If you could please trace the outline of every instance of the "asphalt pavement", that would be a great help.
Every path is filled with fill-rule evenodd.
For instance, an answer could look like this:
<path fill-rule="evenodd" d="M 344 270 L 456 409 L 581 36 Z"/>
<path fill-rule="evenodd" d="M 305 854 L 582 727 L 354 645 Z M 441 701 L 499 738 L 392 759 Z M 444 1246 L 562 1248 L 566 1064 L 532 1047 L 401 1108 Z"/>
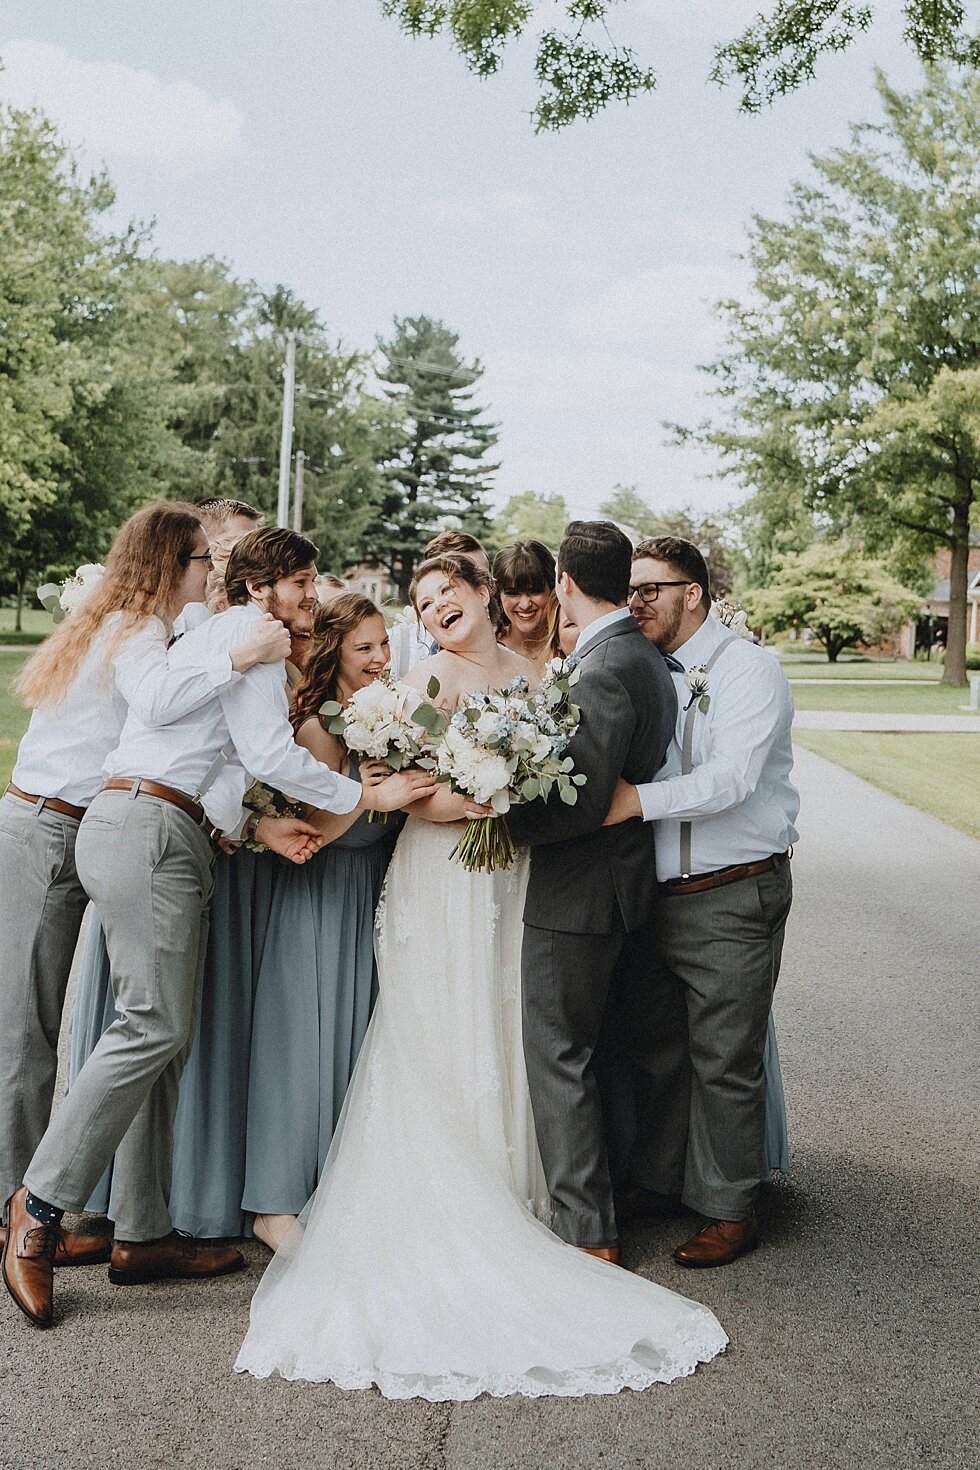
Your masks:
<path fill-rule="evenodd" d="M 732 1338 L 726 1355 L 679 1383 L 603 1399 L 481 1400 L 461 1406 L 387 1402 L 375 1393 L 236 1377 L 231 1368 L 247 1322 L 248 1302 L 268 1254 L 250 1244 L 248 1272 L 216 1281 L 114 1289 L 100 1267 L 58 1272 L 55 1328 L 39 1332 L 0 1299 L 0 1470 L 246 1470 L 274 1465 L 279 1470 L 627 1470 L 750 1470 L 754 1467 L 948 1467 L 977 1466 L 978 1204 L 977 1162 L 980 844 L 802 750 L 798 772 L 804 805 L 794 869 L 796 896 L 775 1007 L 790 1120 L 794 1173 L 767 1189 L 761 1207 L 764 1241 L 760 1250 L 723 1270 L 687 1272 L 670 1261 L 670 1250 L 695 1223 L 686 1217 L 634 1230 L 625 1240 L 625 1264 L 713 1307 Z"/>

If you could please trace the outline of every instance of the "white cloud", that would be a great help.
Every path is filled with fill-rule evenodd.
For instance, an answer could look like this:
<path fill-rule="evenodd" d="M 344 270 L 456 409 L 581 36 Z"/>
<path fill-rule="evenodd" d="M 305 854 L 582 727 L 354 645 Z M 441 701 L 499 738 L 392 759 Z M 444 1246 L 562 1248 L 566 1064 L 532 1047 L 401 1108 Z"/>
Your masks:
<path fill-rule="evenodd" d="M 83 154 L 90 166 L 105 163 L 115 183 L 136 184 L 154 180 L 179 181 L 245 156 L 243 138 L 244 114 L 228 99 L 214 99 L 201 88 L 186 81 L 165 81 L 150 71 L 107 61 L 86 61 L 73 56 L 64 48 L 30 39 L 16 39 L 3 44 L 0 91 L 5 101 L 16 107 L 38 107 L 54 121 L 68 141 Z"/>

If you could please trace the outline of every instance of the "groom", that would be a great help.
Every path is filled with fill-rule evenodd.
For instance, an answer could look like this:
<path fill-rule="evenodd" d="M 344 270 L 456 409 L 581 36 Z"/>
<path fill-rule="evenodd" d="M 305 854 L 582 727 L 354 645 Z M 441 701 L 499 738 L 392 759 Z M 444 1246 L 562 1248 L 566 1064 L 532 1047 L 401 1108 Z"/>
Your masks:
<path fill-rule="evenodd" d="M 609 521 L 573 521 L 567 526 L 557 557 L 556 592 L 563 611 L 581 629 L 576 649 L 579 672 L 573 695 L 582 719 L 567 752 L 587 779 L 574 807 L 554 799 L 512 809 L 508 818 L 514 842 L 533 849 L 523 924 L 522 978 L 525 1055 L 538 1144 L 555 1210 L 554 1230 L 566 1241 L 615 1263 L 619 1256 L 601 1101 L 593 1062 L 613 973 L 627 935 L 647 923 L 657 891 L 653 844 L 650 828 L 634 820 L 615 828 L 602 825 L 619 779 L 651 781 L 665 759 L 676 716 L 676 695 L 660 651 L 647 642 L 627 607 L 632 551 L 630 540 Z"/>

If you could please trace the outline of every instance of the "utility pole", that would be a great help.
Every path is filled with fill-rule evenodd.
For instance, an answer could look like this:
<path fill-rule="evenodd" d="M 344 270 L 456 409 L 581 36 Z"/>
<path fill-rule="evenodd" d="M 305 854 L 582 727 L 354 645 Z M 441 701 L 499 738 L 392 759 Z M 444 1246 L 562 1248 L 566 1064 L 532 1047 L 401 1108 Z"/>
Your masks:
<path fill-rule="evenodd" d="M 293 530 L 298 533 L 302 533 L 303 527 L 303 507 L 305 463 L 306 453 L 301 449 L 296 452 L 295 463 L 295 479 L 293 509 Z"/>
<path fill-rule="evenodd" d="M 289 518 L 289 491 L 295 388 L 296 330 L 286 330 L 286 352 L 284 376 L 284 390 L 278 485 L 277 525 L 287 527 Z"/>

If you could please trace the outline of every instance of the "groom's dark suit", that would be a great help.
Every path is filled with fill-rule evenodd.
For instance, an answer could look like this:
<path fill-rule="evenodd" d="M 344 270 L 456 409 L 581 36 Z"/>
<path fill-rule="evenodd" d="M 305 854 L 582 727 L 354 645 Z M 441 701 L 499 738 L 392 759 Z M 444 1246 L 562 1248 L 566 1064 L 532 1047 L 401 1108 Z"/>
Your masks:
<path fill-rule="evenodd" d="M 661 656 L 628 614 L 600 628 L 579 647 L 579 677 L 571 695 L 581 710 L 581 723 L 567 752 L 587 779 L 573 808 L 556 797 L 512 810 L 509 821 L 515 843 L 533 848 L 524 918 L 522 973 L 525 1053 L 536 1131 L 555 1212 L 555 1232 L 573 1244 L 595 1247 L 615 1244 L 616 1234 L 600 1099 L 592 1062 L 612 977 L 626 934 L 648 922 L 656 892 L 653 838 L 649 825 L 636 820 L 602 828 L 618 780 L 650 781 L 662 765 L 673 732 L 677 705 L 671 677 Z"/>

